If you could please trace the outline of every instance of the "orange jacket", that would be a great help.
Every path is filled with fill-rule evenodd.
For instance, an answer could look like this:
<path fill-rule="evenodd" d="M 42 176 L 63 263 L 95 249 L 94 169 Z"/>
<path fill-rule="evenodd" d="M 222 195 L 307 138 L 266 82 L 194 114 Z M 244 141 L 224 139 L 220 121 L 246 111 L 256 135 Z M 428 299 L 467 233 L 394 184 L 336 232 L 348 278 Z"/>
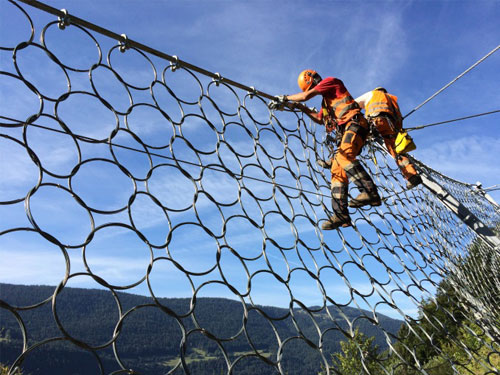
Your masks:
<path fill-rule="evenodd" d="M 336 119 L 338 125 L 342 125 L 349 121 L 351 118 L 360 113 L 360 108 L 358 104 L 347 91 L 343 96 L 332 99 L 323 98 L 323 102 L 322 107 L 326 109 L 331 116 Z"/>
<path fill-rule="evenodd" d="M 385 93 L 379 90 L 374 90 L 372 93 L 372 97 L 365 107 L 365 115 L 368 117 L 374 117 L 382 113 L 387 113 L 393 116 L 394 119 L 397 119 L 401 117 L 400 111 L 397 102 L 397 97 L 391 94 Z"/>

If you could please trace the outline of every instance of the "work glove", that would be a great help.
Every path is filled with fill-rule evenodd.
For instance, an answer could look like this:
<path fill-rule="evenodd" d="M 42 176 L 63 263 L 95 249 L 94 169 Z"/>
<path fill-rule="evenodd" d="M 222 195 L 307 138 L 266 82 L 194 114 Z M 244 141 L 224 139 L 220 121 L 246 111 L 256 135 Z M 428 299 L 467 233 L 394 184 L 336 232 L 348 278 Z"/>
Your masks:
<path fill-rule="evenodd" d="M 328 144 L 336 145 L 336 140 L 332 135 L 328 133 L 326 136 L 325 143 Z"/>
<path fill-rule="evenodd" d="M 268 108 L 271 110 L 277 110 L 281 111 L 285 108 L 286 104 L 288 101 L 288 99 L 286 95 L 278 95 L 280 96 L 275 96 L 273 100 L 271 100 L 268 104 Z"/>
<path fill-rule="evenodd" d="M 324 159 L 317 159 L 316 161 L 317 165 L 325 169 L 331 169 L 332 165 L 332 159 L 322 160 Z"/>

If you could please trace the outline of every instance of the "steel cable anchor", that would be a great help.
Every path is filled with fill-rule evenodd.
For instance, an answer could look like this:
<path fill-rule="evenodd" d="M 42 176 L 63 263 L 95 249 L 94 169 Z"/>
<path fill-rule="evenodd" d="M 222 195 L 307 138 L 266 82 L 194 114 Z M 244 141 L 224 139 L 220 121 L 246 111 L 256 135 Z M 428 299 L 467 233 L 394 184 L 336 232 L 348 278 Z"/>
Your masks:
<path fill-rule="evenodd" d="M 61 9 L 61 11 L 63 14 L 62 18 L 60 15 L 58 18 L 59 23 L 58 24 L 59 29 L 63 30 L 68 26 L 70 26 L 70 17 L 68 11 L 65 9 Z"/>
<path fill-rule="evenodd" d="M 175 60 L 170 62 L 171 71 L 173 72 L 177 70 L 178 69 L 180 65 L 179 64 L 179 60 L 178 56 L 174 55 L 171 57 Z"/>
<path fill-rule="evenodd" d="M 251 100 L 252 98 L 253 100 L 253 98 L 256 94 L 257 92 L 255 88 L 256 87 L 251 86 L 249 92 L 248 90 L 248 94 Z"/>
<path fill-rule="evenodd" d="M 218 87 L 222 80 L 223 79 L 221 75 L 219 74 L 221 73 L 214 73 L 215 77 L 212 78 L 212 80 L 215 84 Z"/>
<path fill-rule="evenodd" d="M 122 34 L 120 35 L 121 39 L 119 42 L 119 51 L 123 53 L 130 48 L 128 38 L 126 34 Z"/>

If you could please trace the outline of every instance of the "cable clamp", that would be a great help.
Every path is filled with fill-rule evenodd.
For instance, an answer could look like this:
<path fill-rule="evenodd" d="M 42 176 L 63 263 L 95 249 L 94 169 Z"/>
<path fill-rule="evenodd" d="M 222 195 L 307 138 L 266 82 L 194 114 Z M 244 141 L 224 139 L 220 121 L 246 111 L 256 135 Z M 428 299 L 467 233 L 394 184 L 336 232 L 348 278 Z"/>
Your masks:
<path fill-rule="evenodd" d="M 68 26 L 70 25 L 70 18 L 67 10 L 65 9 L 61 9 L 61 11 L 63 14 L 63 16 L 62 17 L 58 17 L 59 24 L 58 25 L 59 29 L 63 30 Z"/>
<path fill-rule="evenodd" d="M 216 86 L 220 86 L 219 85 L 222 80 L 222 75 L 221 77 L 220 73 L 215 73 L 216 78 L 215 76 L 212 80 L 214 83 L 215 81 Z"/>
<path fill-rule="evenodd" d="M 173 61 L 171 61 L 170 64 L 172 72 L 173 72 L 179 68 L 179 60 L 178 56 L 174 55 L 171 57 L 175 60 Z"/>
<path fill-rule="evenodd" d="M 248 92 L 250 99 L 254 99 L 253 98 L 256 94 L 256 90 L 252 85 L 250 88 L 250 92 L 249 90 Z"/>
<path fill-rule="evenodd" d="M 128 38 L 126 35 L 127 34 L 122 34 L 120 35 L 121 39 L 119 42 L 119 48 L 120 52 L 124 53 L 126 50 L 130 48 Z"/>

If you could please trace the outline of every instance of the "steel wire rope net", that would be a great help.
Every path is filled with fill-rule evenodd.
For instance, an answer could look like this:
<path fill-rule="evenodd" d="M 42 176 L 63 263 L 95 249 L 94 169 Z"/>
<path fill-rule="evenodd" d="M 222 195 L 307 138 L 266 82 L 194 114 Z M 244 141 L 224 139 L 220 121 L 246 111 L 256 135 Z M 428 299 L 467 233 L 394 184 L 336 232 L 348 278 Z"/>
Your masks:
<path fill-rule="evenodd" d="M 474 361 L 487 373 L 498 373 L 498 293 L 500 289 L 498 275 L 484 270 L 500 270 L 499 253 L 422 186 L 408 191 L 393 160 L 372 144 L 378 163 L 372 163 L 372 153 L 365 150 L 360 158 L 375 179 L 385 199 L 381 207 L 351 211 L 354 227 L 322 234 L 316 223 L 327 216 L 330 203 L 329 172 L 318 168 L 314 161 L 327 156 L 321 127 L 306 121 L 299 112 L 269 112 L 265 97 L 252 90 L 248 91 L 128 45 L 125 37 L 119 43 L 65 19 L 35 26 L 28 13 L 39 11 L 16 2 L 1 1 L 11 16 L 26 25 L 25 35 L 11 35 L 0 53 L 13 56 L 0 70 L 2 93 L 0 148 L 0 254 L 11 283 L 40 284 L 43 279 L 54 283 L 36 300 L 26 300 L 20 295 L 0 294 L 0 344 L 10 341 L 3 335 L 8 328 L 19 343 L 8 348 L 10 372 L 30 368 L 30 358 L 50 350 L 63 348 L 94 363 L 95 373 L 150 373 L 157 358 L 136 364 L 135 358 L 121 352 L 124 340 L 131 341 L 127 325 L 141 321 L 144 337 L 169 333 L 161 360 L 164 374 L 200 373 L 200 353 L 222 373 L 240 374 L 249 364 L 261 374 L 339 373 L 331 357 L 339 349 L 338 340 L 352 337 L 357 326 L 386 343 L 387 355 L 378 358 L 376 369 L 367 365 L 359 373 L 397 373 L 406 364 L 419 373 L 429 373 L 422 363 L 411 360 L 419 346 L 436 344 L 426 331 L 414 331 L 418 339 L 414 347 L 396 346 L 398 330 L 382 323 L 395 316 L 412 331 L 415 321 L 427 321 L 447 340 L 463 347 L 465 358 L 439 353 L 457 374 Z M 435 297 L 436 288 L 445 277 L 471 316 L 467 318 L 482 328 L 472 332 L 475 345 L 462 341 L 425 311 L 416 312 L 422 299 L 432 300 L 439 313 L 455 317 Z M 489 227 L 499 226 L 500 211 L 471 186 L 449 178 L 415 160 L 415 164 Z M 114 323 L 111 331 L 96 312 L 88 310 L 71 287 L 82 285 L 98 288 Z M 234 315 L 220 315 L 221 325 L 207 319 L 206 297 L 223 297 Z M 44 334 L 33 335 L 29 319 L 38 314 L 48 323 Z M 294 367 L 298 350 L 314 359 L 305 370 Z M 64 316 L 62 305 L 81 304 L 81 316 Z M 124 292 L 143 294 L 142 303 L 127 306 Z M 254 329 L 260 322 L 274 345 L 264 348 L 262 334 Z M 478 342 L 490 349 L 486 355 L 477 353 Z M 90 327 L 91 335 L 79 325 L 81 319 Z M 392 358 L 399 358 L 399 365 L 391 365 Z M 282 308 L 266 307 L 273 302 Z"/>

